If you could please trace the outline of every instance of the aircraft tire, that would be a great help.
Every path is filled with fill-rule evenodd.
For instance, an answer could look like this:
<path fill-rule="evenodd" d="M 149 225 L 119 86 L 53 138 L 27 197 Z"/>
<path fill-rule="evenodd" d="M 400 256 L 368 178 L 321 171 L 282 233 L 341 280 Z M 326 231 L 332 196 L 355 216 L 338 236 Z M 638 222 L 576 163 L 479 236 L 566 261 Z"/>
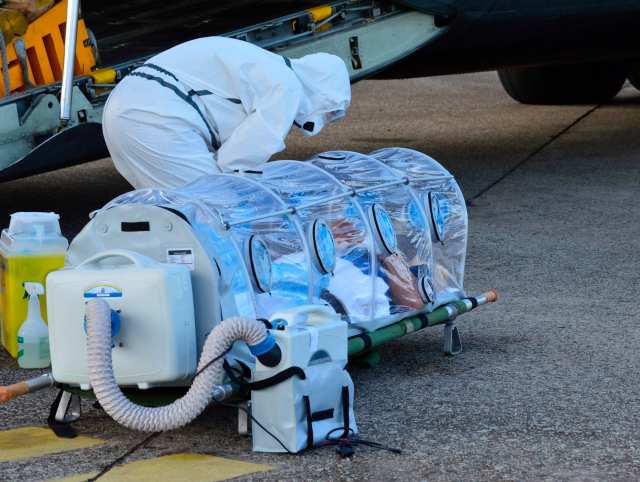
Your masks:
<path fill-rule="evenodd" d="M 630 65 L 628 78 L 630 82 L 636 89 L 640 90 L 640 62 L 637 62 Z"/>
<path fill-rule="evenodd" d="M 613 99 L 621 89 L 627 77 L 627 70 L 624 65 L 616 63 L 589 63 L 586 64 L 507 68 L 498 70 L 498 76 L 502 85 L 511 98 L 521 103 L 527 104 L 550 105 L 586 104 L 606 103 Z"/>

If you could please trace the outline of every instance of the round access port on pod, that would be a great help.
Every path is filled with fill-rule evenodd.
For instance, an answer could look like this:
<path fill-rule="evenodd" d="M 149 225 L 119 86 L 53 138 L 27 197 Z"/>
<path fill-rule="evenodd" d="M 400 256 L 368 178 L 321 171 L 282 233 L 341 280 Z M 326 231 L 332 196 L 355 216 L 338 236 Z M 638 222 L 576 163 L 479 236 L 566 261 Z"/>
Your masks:
<path fill-rule="evenodd" d="M 440 242 L 444 242 L 446 231 L 446 214 L 448 210 L 448 206 L 447 201 L 443 194 L 436 192 L 428 192 L 428 212 L 430 212 L 433 230 L 436 240 Z"/>
<path fill-rule="evenodd" d="M 375 237 L 383 252 L 387 255 L 394 254 L 397 250 L 397 240 L 395 230 L 390 217 L 386 211 L 379 205 L 374 203 L 370 206 L 369 213 L 369 220 Z"/>
<path fill-rule="evenodd" d="M 334 272 L 336 261 L 336 251 L 335 242 L 331 230 L 325 221 L 321 219 L 317 219 L 311 224 L 309 235 L 309 244 L 312 248 L 313 258 L 317 267 L 321 273 L 325 274 Z"/>
<path fill-rule="evenodd" d="M 424 303 L 429 304 L 434 302 L 436 297 L 435 291 L 432 282 L 426 275 L 421 277 L 418 281 L 418 286 L 420 294 Z"/>
<path fill-rule="evenodd" d="M 264 293 L 271 291 L 272 273 L 272 262 L 270 254 L 264 241 L 258 235 L 252 235 L 247 242 L 246 257 L 246 262 L 250 269 L 252 281 L 257 291 Z"/>

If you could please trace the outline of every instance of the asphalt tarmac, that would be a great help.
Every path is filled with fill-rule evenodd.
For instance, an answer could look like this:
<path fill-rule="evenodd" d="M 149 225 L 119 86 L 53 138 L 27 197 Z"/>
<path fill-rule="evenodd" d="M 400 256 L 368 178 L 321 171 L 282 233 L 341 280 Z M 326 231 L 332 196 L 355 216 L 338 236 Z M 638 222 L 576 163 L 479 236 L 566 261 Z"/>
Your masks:
<path fill-rule="evenodd" d="M 104 412 L 85 402 L 83 418 L 74 425 L 82 435 L 99 438 L 103 444 L 58 454 L 0 462 L 0 480 L 43 480 L 105 470 L 104 479 L 119 465 L 176 453 L 206 454 L 271 466 L 273 470 L 245 476 L 246 480 L 630 480 L 640 479 L 640 441 L 638 415 L 640 404 L 640 326 L 635 305 L 640 285 L 640 212 L 637 208 L 640 184 L 640 93 L 628 85 L 610 106 L 525 106 L 513 102 L 502 90 L 494 73 L 391 81 L 365 81 L 355 85 L 349 117 L 312 140 L 292 135 L 288 150 L 278 158 L 303 159 L 321 150 L 346 149 L 366 152 L 385 146 L 407 146 L 429 153 L 456 174 L 471 205 L 466 287 L 471 295 L 495 286 L 502 295 L 500 302 L 459 318 L 465 353 L 453 358 L 441 355 L 442 329 L 425 330 L 389 344 L 382 351 L 382 364 L 375 369 L 355 367 L 350 370 L 356 386 L 356 408 L 361 437 L 402 449 L 401 456 L 364 447 L 351 459 L 341 460 L 331 447 L 298 456 L 255 454 L 250 451 L 250 440 L 235 433 L 235 414 L 229 409 L 212 408 L 186 428 L 150 437 L 118 426 Z M 61 215 L 65 234 L 72 237 L 86 223 L 88 213 L 129 188 L 107 160 L 1 185 L 0 190 L 0 222 L 6 226 L 10 212 L 21 210 L 54 210 Z M 55 392 L 46 391 L 0 406 L 0 434 L 19 427 L 44 425 Z M 26 377 L 4 352 L 0 357 L 0 380 L 6 384 Z"/>

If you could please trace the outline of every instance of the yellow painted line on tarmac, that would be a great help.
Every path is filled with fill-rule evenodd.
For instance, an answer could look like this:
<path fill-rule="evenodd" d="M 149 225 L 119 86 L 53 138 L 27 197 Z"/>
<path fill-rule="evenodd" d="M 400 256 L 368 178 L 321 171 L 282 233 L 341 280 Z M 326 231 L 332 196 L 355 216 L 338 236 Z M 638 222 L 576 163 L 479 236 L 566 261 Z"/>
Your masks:
<path fill-rule="evenodd" d="M 157 482 L 165 480 L 175 482 L 208 482 L 221 481 L 250 474 L 272 470 L 272 466 L 251 463 L 201 454 L 187 454 L 165 455 L 157 458 L 136 461 L 115 467 L 99 478 L 99 482 Z M 81 482 L 96 476 L 99 472 L 76 475 L 61 479 L 56 479 L 56 482 Z"/>
<path fill-rule="evenodd" d="M 42 427 L 21 427 L 23 428 L 12 429 L 0 432 L 0 462 L 4 462 L 41 456 L 49 454 L 65 452 L 80 449 L 96 446 L 104 443 L 104 441 L 99 439 L 82 436 L 70 439 L 64 438 L 58 438 L 50 429 Z"/>

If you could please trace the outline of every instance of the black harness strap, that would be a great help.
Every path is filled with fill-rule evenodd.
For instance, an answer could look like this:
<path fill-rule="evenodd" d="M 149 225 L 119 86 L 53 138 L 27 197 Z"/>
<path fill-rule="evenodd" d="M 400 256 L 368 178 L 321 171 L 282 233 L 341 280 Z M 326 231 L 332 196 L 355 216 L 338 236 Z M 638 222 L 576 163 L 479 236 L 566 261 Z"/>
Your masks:
<path fill-rule="evenodd" d="M 201 90 L 197 91 L 192 89 L 188 91 L 188 95 L 191 96 L 203 96 L 212 95 L 214 94 L 210 91 L 206 90 Z"/>
<path fill-rule="evenodd" d="M 193 108 L 198 114 L 206 126 L 211 138 L 211 143 L 214 149 L 219 149 L 221 144 L 220 143 L 206 119 L 201 110 L 191 97 L 183 92 L 175 86 L 159 77 L 144 73 L 137 70 L 128 75 L 142 78 L 156 82 L 162 86 L 171 90 L 179 97 Z M 144 64 L 143 67 L 149 67 L 153 64 Z M 170 77 L 175 78 L 172 74 L 167 73 Z"/>
<path fill-rule="evenodd" d="M 197 96 L 199 97 L 211 95 L 217 95 L 212 92 L 208 90 L 204 89 L 205 90 L 196 90 L 192 89 L 188 91 L 188 95 L 192 97 L 193 96 Z M 242 104 L 242 101 L 240 99 L 236 98 L 229 97 L 225 97 L 224 99 L 231 102 L 235 104 Z"/>
<path fill-rule="evenodd" d="M 167 70 L 161 67 L 154 64 L 149 63 L 145 63 L 140 67 L 146 67 L 157 71 L 170 77 L 176 81 L 177 82 L 179 82 L 179 80 L 174 74 Z"/>

